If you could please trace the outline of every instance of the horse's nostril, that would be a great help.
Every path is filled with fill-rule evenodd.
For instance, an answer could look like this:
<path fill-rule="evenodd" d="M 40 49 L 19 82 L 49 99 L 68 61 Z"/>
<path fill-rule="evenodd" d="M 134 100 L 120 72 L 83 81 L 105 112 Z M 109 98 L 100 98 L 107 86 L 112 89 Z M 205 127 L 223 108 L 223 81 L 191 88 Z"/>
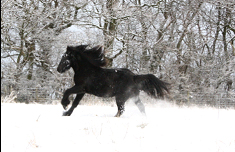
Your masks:
<path fill-rule="evenodd" d="M 61 72 L 61 70 L 58 66 L 57 70 L 60 74 Z"/>
<path fill-rule="evenodd" d="M 58 66 L 57 69 L 58 72 L 61 73 L 63 72 L 63 68 L 60 67 L 62 66 Z"/>

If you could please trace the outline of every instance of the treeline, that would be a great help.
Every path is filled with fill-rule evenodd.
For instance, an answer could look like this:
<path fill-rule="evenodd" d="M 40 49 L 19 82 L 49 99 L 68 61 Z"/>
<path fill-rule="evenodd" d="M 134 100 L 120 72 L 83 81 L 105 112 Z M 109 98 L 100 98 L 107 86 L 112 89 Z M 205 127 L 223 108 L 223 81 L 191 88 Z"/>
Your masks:
<path fill-rule="evenodd" d="M 91 44 L 91 46 L 98 45 L 103 45 L 105 49 L 109 63 L 108 67 L 120 67 L 128 68 L 136 73 L 152 73 L 171 84 L 171 95 L 167 98 L 177 101 L 177 103 L 200 102 L 212 105 L 216 105 L 220 102 L 235 105 L 235 48 L 234 44 L 235 38 L 235 4 L 233 0 L 124 0 L 76 0 L 72 1 L 66 0 L 33 0 L 29 1 L 17 0 L 2 0 L 1 7 L 1 89 L 2 95 L 7 95 L 14 90 L 17 94 L 17 100 L 24 102 L 27 100 L 31 90 L 37 88 L 41 90 L 42 94 L 53 99 L 60 99 L 63 91 L 72 85 L 73 72 L 70 71 L 62 75 L 56 72 L 56 68 L 63 52 L 65 51 L 67 45 Z"/>

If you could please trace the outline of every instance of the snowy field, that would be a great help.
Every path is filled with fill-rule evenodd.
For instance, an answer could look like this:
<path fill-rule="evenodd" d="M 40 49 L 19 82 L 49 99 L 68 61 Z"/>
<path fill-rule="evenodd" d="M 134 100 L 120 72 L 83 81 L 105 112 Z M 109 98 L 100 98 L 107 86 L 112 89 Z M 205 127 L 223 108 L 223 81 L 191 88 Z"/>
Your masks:
<path fill-rule="evenodd" d="M 146 109 L 147 117 L 143 116 L 133 104 L 129 103 L 126 106 L 126 110 L 121 118 L 112 117 L 118 112 L 116 106 L 100 105 L 81 105 L 77 107 L 71 117 L 61 117 L 63 110 L 61 105 L 20 104 L 12 103 L 1 103 L 1 148 L 2 152 L 58 152 L 66 151 L 71 152 L 93 152 L 97 151 L 104 152 L 235 152 L 235 110 L 217 109 L 213 108 L 183 107 L 174 106 L 164 102 L 158 102 L 157 104 L 151 105 L 146 105 Z"/>

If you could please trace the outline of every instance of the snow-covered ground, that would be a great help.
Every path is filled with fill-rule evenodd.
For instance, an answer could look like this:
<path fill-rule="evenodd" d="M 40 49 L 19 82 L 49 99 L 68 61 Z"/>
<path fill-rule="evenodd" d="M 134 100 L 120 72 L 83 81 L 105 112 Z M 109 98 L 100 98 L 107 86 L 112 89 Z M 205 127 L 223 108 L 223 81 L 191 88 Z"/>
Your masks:
<path fill-rule="evenodd" d="M 126 104 L 126 110 L 121 118 L 112 117 L 118 112 L 116 106 L 100 105 L 82 105 L 78 106 L 70 117 L 61 117 L 63 110 L 61 105 L 20 104 L 12 103 L 1 103 L 1 148 L 2 152 L 59 152 L 65 151 L 74 152 L 82 151 L 83 152 L 93 152 L 97 151 L 108 152 L 235 152 L 235 110 L 231 109 L 230 110 L 210 108 L 184 107 L 180 107 L 160 102 L 161 103 L 146 106 L 147 117 L 143 116 L 133 104 Z"/>

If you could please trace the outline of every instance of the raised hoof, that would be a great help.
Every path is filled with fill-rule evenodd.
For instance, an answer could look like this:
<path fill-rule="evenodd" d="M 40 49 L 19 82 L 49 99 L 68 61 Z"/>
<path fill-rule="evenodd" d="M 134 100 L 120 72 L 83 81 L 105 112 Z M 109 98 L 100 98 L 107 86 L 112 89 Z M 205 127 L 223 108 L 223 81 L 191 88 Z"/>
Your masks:
<path fill-rule="evenodd" d="M 63 105 L 64 110 L 67 110 L 67 106 L 65 105 Z"/>
<path fill-rule="evenodd" d="M 141 112 L 142 116 L 148 117 L 147 116 L 145 112 Z"/>

